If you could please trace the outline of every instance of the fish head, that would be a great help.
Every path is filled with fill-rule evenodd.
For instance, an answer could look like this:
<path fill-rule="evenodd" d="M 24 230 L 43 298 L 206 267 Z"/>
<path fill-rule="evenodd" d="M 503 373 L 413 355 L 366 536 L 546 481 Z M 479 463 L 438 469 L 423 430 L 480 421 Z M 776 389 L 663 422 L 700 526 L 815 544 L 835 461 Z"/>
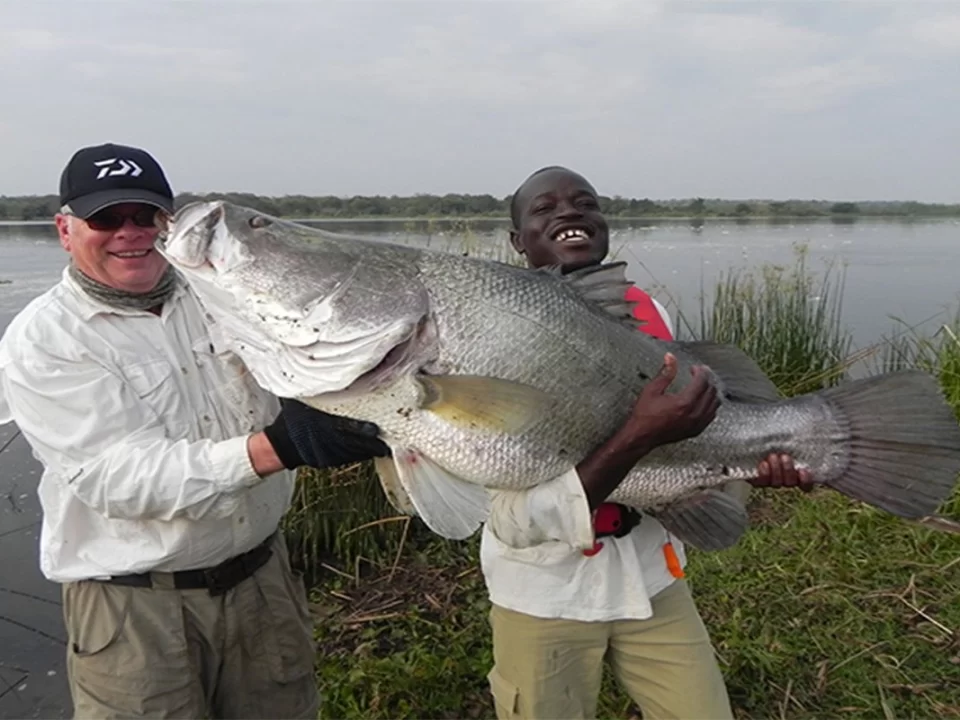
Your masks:
<path fill-rule="evenodd" d="M 328 233 L 224 201 L 193 203 L 182 207 L 169 222 L 158 248 L 197 294 L 222 344 L 239 356 L 264 388 L 282 397 L 311 398 L 327 394 L 368 392 L 432 360 L 436 354 L 436 337 L 427 293 L 418 279 L 416 266 L 395 246 Z"/>

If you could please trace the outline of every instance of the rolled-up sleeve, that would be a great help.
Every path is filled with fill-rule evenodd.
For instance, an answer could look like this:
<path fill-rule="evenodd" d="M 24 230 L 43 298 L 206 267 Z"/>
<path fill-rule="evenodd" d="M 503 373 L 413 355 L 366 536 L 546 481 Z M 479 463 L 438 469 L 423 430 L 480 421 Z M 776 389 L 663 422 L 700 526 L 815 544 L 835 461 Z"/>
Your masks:
<path fill-rule="evenodd" d="M 0 369 L 0 395 L 5 417 L 14 419 L 42 463 L 55 471 L 82 502 L 107 518 L 169 520 L 181 516 L 193 519 L 227 516 L 236 508 L 229 495 L 261 481 L 249 459 L 246 436 L 219 441 L 172 439 L 158 415 L 117 375 L 93 361 L 85 363 L 44 355 L 23 360 L 8 352 Z"/>
<path fill-rule="evenodd" d="M 548 542 L 564 542 L 577 549 L 587 549 L 593 546 L 594 532 L 589 502 L 576 469 L 572 467 L 569 471 L 547 482 L 523 491 L 496 491 L 493 495 L 487 526 L 494 536 L 507 546 L 519 549 Z"/>

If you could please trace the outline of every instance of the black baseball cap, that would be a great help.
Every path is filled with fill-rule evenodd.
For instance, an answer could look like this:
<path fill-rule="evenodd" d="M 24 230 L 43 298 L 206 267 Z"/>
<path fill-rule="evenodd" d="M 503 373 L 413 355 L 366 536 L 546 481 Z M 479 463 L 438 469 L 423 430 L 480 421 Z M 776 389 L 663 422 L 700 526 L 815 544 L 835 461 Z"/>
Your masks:
<path fill-rule="evenodd" d="M 173 193 L 160 165 L 150 154 L 140 148 L 109 143 L 82 148 L 74 154 L 62 172 L 60 183 L 60 205 L 68 207 L 72 214 L 85 219 L 107 206 L 129 202 L 145 203 L 173 213 Z"/>

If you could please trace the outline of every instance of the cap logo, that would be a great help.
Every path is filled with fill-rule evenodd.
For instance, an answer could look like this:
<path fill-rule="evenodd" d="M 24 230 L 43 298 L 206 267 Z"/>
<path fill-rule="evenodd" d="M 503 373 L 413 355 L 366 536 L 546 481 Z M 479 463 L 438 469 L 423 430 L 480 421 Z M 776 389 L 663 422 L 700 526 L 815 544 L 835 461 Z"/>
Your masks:
<path fill-rule="evenodd" d="M 99 180 L 109 176 L 124 176 L 129 174 L 132 177 L 138 177 L 142 172 L 142 168 L 137 163 L 132 160 L 126 159 L 111 158 L 94 162 L 94 165 L 100 169 L 96 179 Z"/>

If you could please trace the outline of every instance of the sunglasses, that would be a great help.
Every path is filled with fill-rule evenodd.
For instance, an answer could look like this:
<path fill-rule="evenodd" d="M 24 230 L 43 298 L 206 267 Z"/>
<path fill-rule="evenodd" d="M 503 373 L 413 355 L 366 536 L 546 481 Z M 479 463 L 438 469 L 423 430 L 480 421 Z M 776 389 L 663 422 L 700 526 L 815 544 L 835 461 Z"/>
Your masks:
<path fill-rule="evenodd" d="M 155 217 L 158 209 L 151 207 L 145 207 L 131 214 L 122 213 L 116 210 L 106 209 L 101 210 L 84 220 L 90 228 L 99 231 L 109 231 L 116 230 L 122 227 L 128 218 L 137 226 L 144 228 L 155 226 Z"/>

